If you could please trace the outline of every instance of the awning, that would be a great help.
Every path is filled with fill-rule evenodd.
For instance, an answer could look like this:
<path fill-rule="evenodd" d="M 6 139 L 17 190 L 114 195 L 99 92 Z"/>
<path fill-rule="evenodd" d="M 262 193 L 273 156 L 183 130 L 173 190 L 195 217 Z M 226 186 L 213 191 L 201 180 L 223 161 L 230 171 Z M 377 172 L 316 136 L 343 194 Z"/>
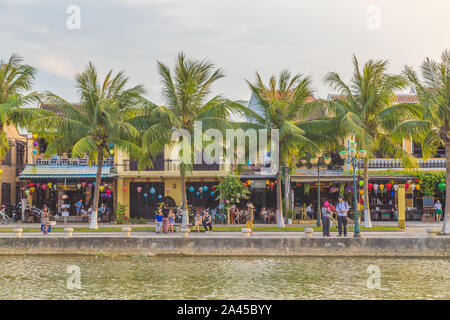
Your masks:
<path fill-rule="evenodd" d="M 88 165 L 26 165 L 25 169 L 24 169 L 20 175 L 20 179 L 56 179 L 79 178 L 95 178 L 98 169 L 97 165 L 93 165 L 89 167 Z M 102 165 L 102 178 L 113 177 L 110 173 L 110 165 Z"/>

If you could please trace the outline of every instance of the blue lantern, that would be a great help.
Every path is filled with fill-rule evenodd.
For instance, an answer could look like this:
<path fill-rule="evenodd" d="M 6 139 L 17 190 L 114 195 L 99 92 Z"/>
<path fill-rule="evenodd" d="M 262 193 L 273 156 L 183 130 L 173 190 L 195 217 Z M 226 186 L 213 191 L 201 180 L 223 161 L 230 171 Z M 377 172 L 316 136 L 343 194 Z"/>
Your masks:
<path fill-rule="evenodd" d="M 146 193 L 144 193 L 144 197 L 148 197 L 148 194 Z"/>
<path fill-rule="evenodd" d="M 214 194 L 214 192 L 211 192 L 210 195 L 213 196 Z"/>
<path fill-rule="evenodd" d="M 200 194 L 200 192 L 197 191 L 196 194 L 198 197 Z"/>
<path fill-rule="evenodd" d="M 158 195 L 158 199 L 162 199 L 163 196 L 162 195 Z"/>
<path fill-rule="evenodd" d="M 154 187 L 151 187 L 149 191 L 151 194 L 154 194 L 156 191 Z"/>
<path fill-rule="evenodd" d="M 203 191 L 208 191 L 208 187 L 206 186 L 204 186 L 203 189 Z"/>
<path fill-rule="evenodd" d="M 191 186 L 189 189 L 189 192 L 192 192 L 190 193 L 194 192 L 195 188 L 194 190 L 194 187 Z"/>
<path fill-rule="evenodd" d="M 114 146 L 112 142 L 109 144 L 110 149 L 111 148 L 113 148 L 113 146 Z"/>

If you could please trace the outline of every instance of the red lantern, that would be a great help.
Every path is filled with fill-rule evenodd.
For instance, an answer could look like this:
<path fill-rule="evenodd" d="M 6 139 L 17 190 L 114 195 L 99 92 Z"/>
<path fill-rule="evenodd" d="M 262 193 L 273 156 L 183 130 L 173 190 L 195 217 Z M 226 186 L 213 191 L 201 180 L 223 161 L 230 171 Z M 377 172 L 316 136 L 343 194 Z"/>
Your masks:
<path fill-rule="evenodd" d="M 124 193 L 125 192 L 127 191 L 127 187 L 125 185 L 123 188 Z"/>
<path fill-rule="evenodd" d="M 32 182 L 30 182 L 29 185 L 29 187 L 33 187 L 35 184 Z"/>
<path fill-rule="evenodd" d="M 403 184 L 405 185 L 405 191 L 408 190 L 409 186 L 409 184 L 407 183 Z"/>
<path fill-rule="evenodd" d="M 270 189 L 273 190 L 275 183 L 274 182 L 270 182 L 269 186 L 270 184 Z"/>
<path fill-rule="evenodd" d="M 88 184 L 85 182 L 83 182 L 81 183 L 82 187 L 84 187 Z"/>
<path fill-rule="evenodd" d="M 392 187 L 392 184 L 390 183 L 386 183 L 386 185 L 385 185 L 388 191 L 390 191 Z"/>
<path fill-rule="evenodd" d="M 368 183 L 368 190 L 371 191 L 373 187 L 373 184 L 372 183 Z"/>
<path fill-rule="evenodd" d="M 242 184 L 247 188 L 248 188 L 248 184 L 245 182 Z"/>

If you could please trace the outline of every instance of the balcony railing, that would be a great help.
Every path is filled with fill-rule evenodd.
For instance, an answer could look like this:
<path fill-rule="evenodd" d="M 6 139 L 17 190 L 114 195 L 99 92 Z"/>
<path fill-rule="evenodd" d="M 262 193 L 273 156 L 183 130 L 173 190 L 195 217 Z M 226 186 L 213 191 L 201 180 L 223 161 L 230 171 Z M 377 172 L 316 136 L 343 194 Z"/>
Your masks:
<path fill-rule="evenodd" d="M 393 159 L 374 159 L 369 162 L 369 169 L 399 169 L 404 168 L 401 160 Z M 426 161 L 422 159 L 418 159 L 419 168 L 431 168 L 436 169 L 441 168 L 445 168 L 446 163 L 446 159 L 430 159 Z M 363 167 L 360 165 L 361 169 Z"/>
<path fill-rule="evenodd" d="M 52 156 L 51 158 L 47 159 L 42 158 L 38 157 L 35 162 L 36 164 L 43 165 L 89 165 L 89 159 L 88 157 L 80 158 L 69 158 L 62 156 Z M 105 165 L 114 165 L 114 159 L 113 157 L 109 157 L 105 159 L 104 158 L 103 163 Z"/>

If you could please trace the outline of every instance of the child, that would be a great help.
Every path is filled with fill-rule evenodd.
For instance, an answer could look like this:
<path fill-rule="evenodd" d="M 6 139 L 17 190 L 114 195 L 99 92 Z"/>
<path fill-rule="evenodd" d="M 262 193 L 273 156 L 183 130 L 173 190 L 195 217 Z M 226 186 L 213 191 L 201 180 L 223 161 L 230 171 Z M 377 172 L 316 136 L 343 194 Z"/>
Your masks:
<path fill-rule="evenodd" d="M 173 211 L 174 210 L 170 210 L 169 217 L 170 231 L 168 232 L 174 232 L 175 215 Z"/>

